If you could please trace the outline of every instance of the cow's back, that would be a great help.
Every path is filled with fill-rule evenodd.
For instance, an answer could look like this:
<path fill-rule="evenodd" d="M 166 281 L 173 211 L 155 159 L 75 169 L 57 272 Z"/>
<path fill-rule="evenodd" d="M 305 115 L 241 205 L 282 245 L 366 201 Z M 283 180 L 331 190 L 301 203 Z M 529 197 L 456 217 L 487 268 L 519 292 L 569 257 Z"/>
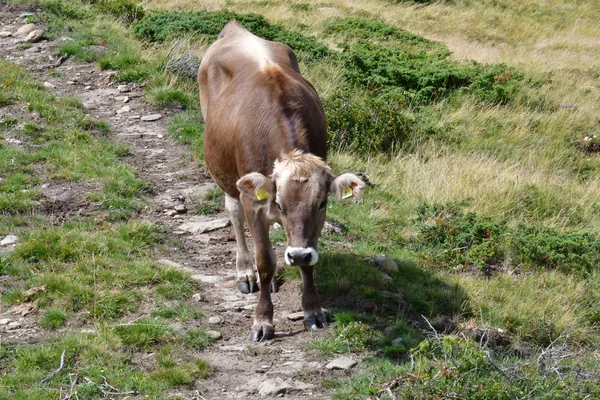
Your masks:
<path fill-rule="evenodd" d="M 319 99 L 312 85 L 300 75 L 294 52 L 286 45 L 261 39 L 248 32 L 234 20 L 225 26 L 216 42 L 209 48 L 202 61 L 198 74 L 202 112 L 206 123 L 205 140 L 205 160 L 214 179 L 230 196 L 239 196 L 235 183 L 239 177 L 249 172 L 271 173 L 274 160 L 283 152 L 298 148 L 325 158 L 326 154 L 326 131 L 324 113 Z"/>

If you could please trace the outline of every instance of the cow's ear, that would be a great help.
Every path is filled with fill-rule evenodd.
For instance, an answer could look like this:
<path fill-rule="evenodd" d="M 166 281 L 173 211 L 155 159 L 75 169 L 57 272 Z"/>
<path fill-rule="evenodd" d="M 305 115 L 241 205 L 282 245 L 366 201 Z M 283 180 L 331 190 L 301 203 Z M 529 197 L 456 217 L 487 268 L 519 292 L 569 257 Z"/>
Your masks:
<path fill-rule="evenodd" d="M 243 176 L 237 181 L 236 185 L 239 191 L 254 200 L 262 201 L 272 195 L 271 190 L 271 180 L 262 174 L 257 172 L 253 172 Z"/>
<path fill-rule="evenodd" d="M 357 176 L 350 173 L 346 173 L 341 175 L 334 178 L 331 182 L 330 189 L 330 193 L 337 197 L 339 199 L 346 199 L 352 197 L 358 197 L 362 192 L 366 184 Z"/>

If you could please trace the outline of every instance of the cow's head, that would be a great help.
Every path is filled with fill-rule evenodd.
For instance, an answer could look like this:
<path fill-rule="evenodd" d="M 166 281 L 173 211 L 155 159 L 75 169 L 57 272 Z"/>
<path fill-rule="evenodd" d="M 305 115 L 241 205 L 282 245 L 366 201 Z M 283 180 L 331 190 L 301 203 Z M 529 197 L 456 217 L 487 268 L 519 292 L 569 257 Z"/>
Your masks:
<path fill-rule="evenodd" d="M 237 186 L 241 193 L 263 204 L 267 209 L 267 218 L 281 222 L 287 237 L 287 246 L 284 257 L 288 265 L 314 265 L 318 259 L 317 244 L 325 219 L 328 195 L 332 194 L 341 199 L 359 196 L 364 187 L 363 181 L 355 175 L 347 173 L 336 177 L 325 162 L 317 156 L 297 150 L 288 154 L 284 154 L 275 162 L 272 175 L 268 177 L 256 172 L 247 174 L 237 181 Z"/>

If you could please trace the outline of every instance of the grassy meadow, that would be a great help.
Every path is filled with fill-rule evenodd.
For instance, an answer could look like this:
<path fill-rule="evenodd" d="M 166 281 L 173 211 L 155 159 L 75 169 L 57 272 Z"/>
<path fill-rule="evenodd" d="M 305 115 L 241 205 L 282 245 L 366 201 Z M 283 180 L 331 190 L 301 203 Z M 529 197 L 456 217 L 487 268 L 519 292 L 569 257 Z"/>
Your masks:
<path fill-rule="evenodd" d="M 148 102 L 182 108 L 169 122 L 171 135 L 194 149 L 202 165 L 202 127 L 195 83 L 175 61 L 184 60 L 193 65 L 227 20 L 235 18 L 259 36 L 287 43 L 296 51 L 302 71 L 315 86 L 325 105 L 329 127 L 330 163 L 337 172 L 360 172 L 371 182 L 362 199 L 350 205 L 330 202 L 327 219 L 339 228 L 324 233 L 317 283 L 328 304 L 333 325 L 326 339 L 314 342 L 309 349 L 320 354 L 353 353 L 368 357 L 364 371 L 351 377 L 323 382 L 335 399 L 373 398 L 579 399 L 599 397 L 600 251 L 600 12 L 598 1 L 455 1 L 332 0 L 327 2 L 147 0 L 133 4 L 127 0 L 43 1 L 37 2 L 45 12 L 30 18 L 48 27 L 50 36 L 59 37 L 66 25 L 73 28 L 57 53 L 96 63 L 100 68 L 117 70 L 117 81 L 147 83 Z M 93 319 L 99 333 L 91 340 L 83 335 L 60 336 L 85 359 L 76 365 L 93 378 L 114 359 L 114 379 L 121 388 L 159 396 L 163 391 L 207 373 L 205 362 L 184 359 L 185 348 L 202 348 L 207 342 L 201 331 L 177 338 L 168 328 L 167 315 L 197 318 L 188 301 L 192 285 L 186 275 L 151 265 L 149 248 L 163 240 L 163 232 L 134 218 L 143 203 L 145 183 L 117 160 L 128 151 L 112 141 L 104 123 L 87 119 L 75 99 L 51 99 L 62 107 L 47 109 L 49 93 L 21 69 L 3 60 L 0 64 L 0 108 L 22 103 L 46 118 L 49 126 L 3 117 L 0 132 L 19 125 L 40 144 L 33 153 L 0 144 L 0 235 L 18 230 L 26 239 L 14 252 L 0 258 L 0 274 L 14 277 L 16 286 L 2 293 L 5 307 L 19 302 L 22 290 L 38 285 L 57 288 L 65 284 L 64 274 L 81 271 L 68 294 L 46 290 L 41 297 L 45 329 L 55 329 L 77 318 Z M 73 219 L 49 230 L 43 218 L 30 217 L 40 179 L 32 165 L 43 165 L 52 177 L 97 185 L 88 196 L 103 207 L 104 219 Z M 29 397 L 37 390 L 32 384 L 52 371 L 61 346 L 57 342 L 14 348 L 0 343 L 0 398 Z M 149 316 L 139 330 L 112 327 L 139 298 L 164 298 L 175 290 L 180 296 L 166 299 L 171 311 Z M 158 350 L 153 371 L 128 376 L 125 352 L 150 346 Z M 396 259 L 398 272 L 377 273 L 372 261 L 378 254 Z M 217 193 L 200 205 L 199 214 L 218 211 Z M 122 292 L 112 289 L 111 281 L 132 279 Z M 68 378 L 58 376 L 46 383 L 57 390 Z M 89 48 L 102 42 L 109 50 L 100 56 Z M 84 281 L 92 268 L 101 283 Z M 287 280 L 299 278 L 295 270 L 285 270 Z M 75 167 L 66 161 L 77 158 Z"/>

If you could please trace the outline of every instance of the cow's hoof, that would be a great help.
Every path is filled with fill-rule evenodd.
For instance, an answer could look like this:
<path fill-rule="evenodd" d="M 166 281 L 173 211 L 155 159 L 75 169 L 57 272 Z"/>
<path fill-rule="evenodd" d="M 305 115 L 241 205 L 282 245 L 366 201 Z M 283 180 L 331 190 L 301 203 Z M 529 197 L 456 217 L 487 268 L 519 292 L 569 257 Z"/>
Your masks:
<path fill-rule="evenodd" d="M 305 317 L 304 322 L 303 322 L 305 327 L 310 330 L 316 330 L 320 329 L 328 327 L 327 326 L 327 324 L 326 319 L 324 315 L 319 316 L 317 315 L 312 315 L 309 317 Z"/>
<path fill-rule="evenodd" d="M 253 342 L 258 342 L 275 339 L 274 338 L 275 336 L 274 331 L 269 331 L 263 332 L 263 329 L 251 332 L 250 339 Z"/>
<path fill-rule="evenodd" d="M 247 294 L 251 293 L 258 292 L 259 288 L 257 282 L 249 280 L 244 280 L 242 281 L 238 281 L 236 282 L 238 290 L 243 294 Z"/>

